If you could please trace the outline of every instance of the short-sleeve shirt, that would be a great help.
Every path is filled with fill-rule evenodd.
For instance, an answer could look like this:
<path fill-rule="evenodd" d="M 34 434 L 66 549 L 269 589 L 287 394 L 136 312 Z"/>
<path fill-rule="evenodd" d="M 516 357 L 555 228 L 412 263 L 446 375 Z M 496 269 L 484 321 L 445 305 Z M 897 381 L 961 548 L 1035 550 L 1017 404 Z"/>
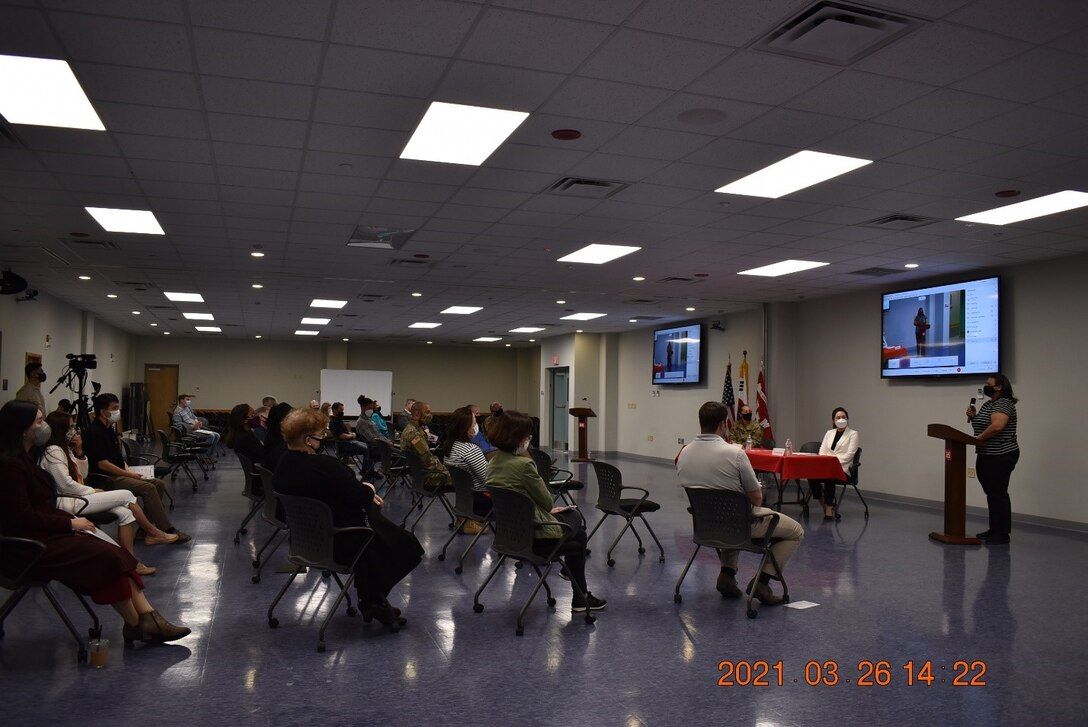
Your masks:
<path fill-rule="evenodd" d="M 98 466 L 99 461 L 105 460 L 120 468 L 125 470 L 125 462 L 116 433 L 114 430 L 105 425 L 96 418 L 90 425 L 84 436 L 84 448 L 90 463 L 91 472 L 97 474 L 102 473 Z"/>
<path fill-rule="evenodd" d="M 982 404 L 972 421 L 973 432 L 977 436 L 991 425 L 993 413 L 1002 413 L 1008 417 L 1008 421 L 1004 429 L 985 442 L 976 447 L 976 453 L 991 456 L 1007 454 L 1018 450 L 1017 431 L 1017 417 L 1015 405 L 1010 399 L 1002 397 L 996 400 L 989 400 Z"/>
<path fill-rule="evenodd" d="M 348 429 L 343 417 L 331 417 L 329 421 L 329 431 L 337 438 L 345 434 L 349 434 Z"/>
<path fill-rule="evenodd" d="M 711 488 L 728 489 L 740 492 L 749 492 L 759 490 L 760 485 L 753 468 L 744 451 L 740 446 L 728 443 L 716 434 L 701 434 L 684 448 L 677 457 L 677 471 L 680 485 L 698 485 Z"/>

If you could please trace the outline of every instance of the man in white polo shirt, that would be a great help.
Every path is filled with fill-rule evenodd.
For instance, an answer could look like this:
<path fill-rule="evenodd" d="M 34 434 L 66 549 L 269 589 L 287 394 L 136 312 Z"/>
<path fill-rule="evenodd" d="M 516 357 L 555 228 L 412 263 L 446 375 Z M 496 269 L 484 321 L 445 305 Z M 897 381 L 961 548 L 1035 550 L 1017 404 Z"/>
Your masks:
<path fill-rule="evenodd" d="M 773 511 L 762 507 L 763 498 L 761 486 L 742 447 L 727 443 L 723 438 L 726 432 L 727 410 L 722 403 L 711 401 L 702 405 L 698 412 L 701 434 L 681 450 L 676 462 L 680 484 L 729 489 L 746 493 L 753 507 L 753 514 L 760 520 L 752 525 L 752 537 L 761 537 L 766 531 Z M 771 550 L 783 572 L 790 558 L 804 536 L 804 531 L 798 523 L 785 515 L 779 515 L 779 521 L 774 531 L 774 541 Z M 721 571 L 717 581 L 717 590 L 725 596 L 739 599 L 743 594 L 736 581 L 739 550 L 722 550 L 720 554 Z M 777 605 L 782 603 L 782 598 L 774 594 L 769 584 L 775 569 L 768 560 L 760 576 L 753 595 L 765 605 Z"/>

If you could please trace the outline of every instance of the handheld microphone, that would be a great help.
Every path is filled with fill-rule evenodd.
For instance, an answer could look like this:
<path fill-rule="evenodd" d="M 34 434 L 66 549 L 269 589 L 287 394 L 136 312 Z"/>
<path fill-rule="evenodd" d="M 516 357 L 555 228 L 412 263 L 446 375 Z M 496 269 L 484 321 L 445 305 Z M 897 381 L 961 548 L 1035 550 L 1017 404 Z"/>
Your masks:
<path fill-rule="evenodd" d="M 972 397 L 970 400 L 969 406 L 973 408 L 974 407 L 975 407 L 976 402 L 976 398 Z"/>

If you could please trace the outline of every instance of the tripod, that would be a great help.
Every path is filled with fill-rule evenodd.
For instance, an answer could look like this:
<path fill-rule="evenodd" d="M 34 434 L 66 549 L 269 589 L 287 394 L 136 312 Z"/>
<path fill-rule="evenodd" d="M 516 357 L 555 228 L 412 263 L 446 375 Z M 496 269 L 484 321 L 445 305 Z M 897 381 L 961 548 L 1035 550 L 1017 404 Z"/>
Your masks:
<path fill-rule="evenodd" d="M 90 412 L 91 408 L 91 397 L 85 393 L 88 371 L 84 366 L 70 364 L 63 370 L 58 381 L 50 391 L 50 395 L 63 385 L 76 394 L 73 404 L 77 430 L 85 434 L 88 430 L 91 422 Z M 101 387 L 97 382 L 91 382 L 93 387 L 93 394 L 97 395 Z"/>

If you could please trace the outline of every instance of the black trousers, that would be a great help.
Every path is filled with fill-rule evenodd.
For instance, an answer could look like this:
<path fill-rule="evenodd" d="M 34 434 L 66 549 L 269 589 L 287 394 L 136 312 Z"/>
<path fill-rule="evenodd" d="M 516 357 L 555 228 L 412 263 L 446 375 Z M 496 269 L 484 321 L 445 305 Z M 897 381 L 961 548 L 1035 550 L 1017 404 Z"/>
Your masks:
<path fill-rule="evenodd" d="M 587 536 L 584 527 L 584 522 L 579 513 L 573 510 L 556 513 L 556 519 L 573 526 L 573 538 L 566 543 L 560 550 L 568 575 L 582 588 L 583 592 L 588 592 L 585 576 L 585 568 Z M 552 552 L 556 544 L 556 539 L 536 538 L 533 542 L 533 549 L 538 555 L 546 556 Z"/>
<path fill-rule="evenodd" d="M 835 480 L 812 480 L 808 480 L 810 490 L 813 498 L 818 500 L 826 498 L 826 504 L 832 506 L 835 504 L 836 490 L 836 486 L 842 483 Z"/>
<path fill-rule="evenodd" d="M 1020 454 L 1017 450 L 1003 455 L 992 455 L 978 454 L 976 460 L 976 475 L 980 484 L 986 495 L 989 514 L 989 529 L 992 535 L 1008 535 L 1011 530 L 1011 502 L 1008 491 L 1011 474 L 1017 464 Z"/>

